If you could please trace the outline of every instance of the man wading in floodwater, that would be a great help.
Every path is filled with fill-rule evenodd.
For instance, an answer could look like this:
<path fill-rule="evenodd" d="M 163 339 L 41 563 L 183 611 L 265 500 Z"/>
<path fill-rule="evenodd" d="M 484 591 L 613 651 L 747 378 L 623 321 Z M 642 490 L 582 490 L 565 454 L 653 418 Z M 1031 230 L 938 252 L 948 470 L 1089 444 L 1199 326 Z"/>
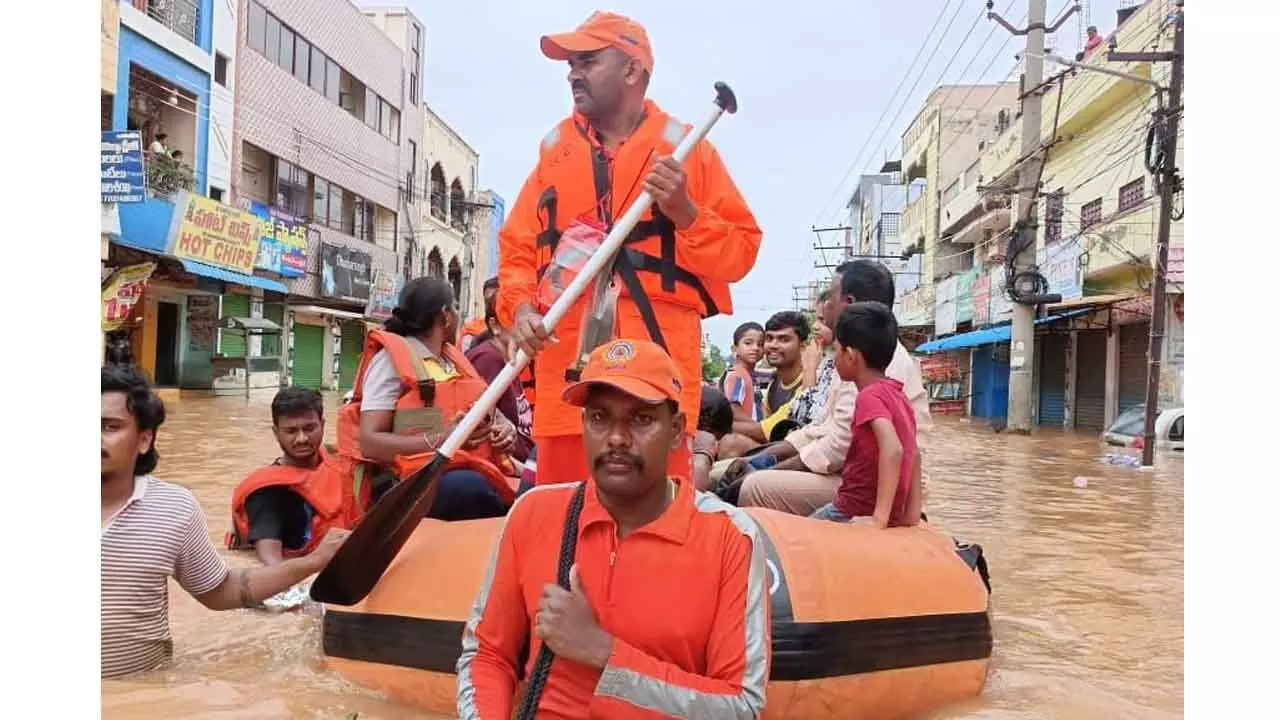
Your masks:
<path fill-rule="evenodd" d="M 348 535 L 346 530 L 331 529 L 311 554 L 267 566 L 229 571 L 210 540 L 205 514 L 189 490 L 151 476 L 157 466 L 156 434 L 165 417 L 164 406 L 136 367 L 109 365 L 101 369 L 101 669 L 102 678 L 114 678 L 154 669 L 173 656 L 168 624 L 168 578 L 173 577 L 187 592 L 212 611 L 251 607 L 322 570 Z"/>
<path fill-rule="evenodd" d="M 733 311 L 729 285 L 742 279 L 755 263 L 762 233 L 713 146 L 704 139 L 693 149 L 683 166 L 670 157 L 689 129 L 645 97 L 655 61 L 646 31 L 635 21 L 613 13 L 595 12 L 575 31 L 542 37 L 541 50 L 547 58 L 566 62 L 575 111 L 542 140 L 538 164 L 525 183 L 500 234 L 498 318 L 511 332 L 515 345 L 537 358 L 533 429 L 540 484 L 579 479 L 587 474 L 579 412 L 561 399 L 561 390 L 578 375 L 583 351 L 616 337 L 649 339 L 665 347 L 689 380 L 679 399 L 681 412 L 696 418 L 700 404 L 701 318 Z M 612 276 L 619 293 L 615 312 L 607 312 L 590 291 L 584 293 L 555 331 L 559 341 L 552 344 L 542 318 L 576 271 L 641 192 L 649 191 L 656 203 L 637 226 L 615 262 Z M 686 438 L 673 451 L 672 474 L 689 477 L 691 454 Z M 608 317 L 584 334 L 582 320 L 588 306 Z M 591 347 L 578 348 L 581 335 L 592 337 Z"/>

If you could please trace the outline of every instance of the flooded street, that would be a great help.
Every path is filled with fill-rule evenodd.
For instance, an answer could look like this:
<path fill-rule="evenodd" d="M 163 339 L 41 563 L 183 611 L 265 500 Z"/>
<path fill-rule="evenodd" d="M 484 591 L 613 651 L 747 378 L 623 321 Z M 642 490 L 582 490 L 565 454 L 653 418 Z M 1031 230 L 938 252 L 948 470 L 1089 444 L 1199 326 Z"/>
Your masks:
<path fill-rule="evenodd" d="M 992 673 L 983 697 L 961 707 L 950 708 L 933 718 L 1045 718 L 1066 719 L 1182 717 L 1183 692 L 1183 476 L 1181 455 L 1161 456 L 1154 475 L 1099 462 L 1106 451 L 1093 436 L 1044 431 L 1031 438 L 995 434 L 987 425 L 941 418 L 929 442 L 930 501 L 927 510 L 936 527 L 984 546 L 992 574 L 995 647 Z M 318 617 L 306 613 L 209 612 L 171 583 L 171 622 L 175 647 L 174 667 L 124 681 L 103 681 L 103 717 L 152 719 L 279 718 L 344 718 L 357 711 L 361 720 L 423 718 L 421 711 L 392 703 L 347 683 L 321 667 Z M 223 399 L 173 402 L 157 443 L 161 456 L 158 477 L 190 487 L 204 506 L 217 545 L 228 528 L 230 496 L 239 479 L 279 454 L 270 430 L 269 399 Z M 333 439 L 337 395 L 328 396 L 329 441 Z M 234 565 L 248 564 L 248 555 L 224 553 Z M 1078 475 L 1088 479 L 1087 488 L 1072 485 Z"/>

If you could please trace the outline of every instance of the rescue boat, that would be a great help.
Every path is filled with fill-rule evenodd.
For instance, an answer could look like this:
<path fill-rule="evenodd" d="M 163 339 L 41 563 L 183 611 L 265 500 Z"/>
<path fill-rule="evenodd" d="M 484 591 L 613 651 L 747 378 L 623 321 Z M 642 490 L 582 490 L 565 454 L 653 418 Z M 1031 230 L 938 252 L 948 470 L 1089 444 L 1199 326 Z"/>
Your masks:
<path fill-rule="evenodd" d="M 772 614 L 772 663 L 763 718 L 829 718 L 890 720 L 915 716 L 978 695 L 985 684 L 992 647 L 985 562 L 977 545 L 963 545 L 927 526 L 881 530 L 869 527 L 817 521 L 775 511 L 747 508 L 764 533 Z M 446 523 L 426 518 L 369 595 L 358 606 L 325 608 L 323 624 L 323 651 L 327 665 L 352 682 L 384 693 L 391 698 L 444 716 L 455 716 L 455 669 L 464 625 L 502 523 L 500 519 Z"/>

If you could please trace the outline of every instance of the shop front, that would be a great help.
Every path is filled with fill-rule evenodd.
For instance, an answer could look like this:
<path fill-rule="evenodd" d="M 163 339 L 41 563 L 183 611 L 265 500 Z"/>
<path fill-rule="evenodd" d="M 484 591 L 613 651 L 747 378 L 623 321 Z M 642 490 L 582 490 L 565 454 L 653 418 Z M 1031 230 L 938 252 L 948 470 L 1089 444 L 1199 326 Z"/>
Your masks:
<path fill-rule="evenodd" d="M 292 384 L 319 390 L 347 390 L 352 387 L 363 348 L 366 316 L 373 293 L 373 258 L 370 252 L 334 242 L 317 242 L 314 275 L 291 282 L 290 315 L 287 328 L 289 380 Z"/>

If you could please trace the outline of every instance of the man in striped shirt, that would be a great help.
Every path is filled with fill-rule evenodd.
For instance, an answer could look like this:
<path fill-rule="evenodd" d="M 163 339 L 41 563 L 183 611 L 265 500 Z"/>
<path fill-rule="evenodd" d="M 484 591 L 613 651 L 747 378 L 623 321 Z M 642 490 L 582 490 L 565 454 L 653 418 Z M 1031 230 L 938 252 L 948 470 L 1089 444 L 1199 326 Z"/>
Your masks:
<path fill-rule="evenodd" d="M 173 655 L 168 625 L 168 577 L 173 576 L 184 589 L 211 610 L 222 610 L 254 606 L 324 568 L 348 532 L 333 529 L 312 554 L 273 565 L 230 572 L 210 540 L 206 518 L 198 502 L 187 489 L 153 478 L 158 459 L 154 438 L 165 417 L 164 404 L 151 390 L 146 379 L 132 366 L 108 365 L 101 369 L 101 392 L 101 677 L 114 678 L 154 669 Z"/>

